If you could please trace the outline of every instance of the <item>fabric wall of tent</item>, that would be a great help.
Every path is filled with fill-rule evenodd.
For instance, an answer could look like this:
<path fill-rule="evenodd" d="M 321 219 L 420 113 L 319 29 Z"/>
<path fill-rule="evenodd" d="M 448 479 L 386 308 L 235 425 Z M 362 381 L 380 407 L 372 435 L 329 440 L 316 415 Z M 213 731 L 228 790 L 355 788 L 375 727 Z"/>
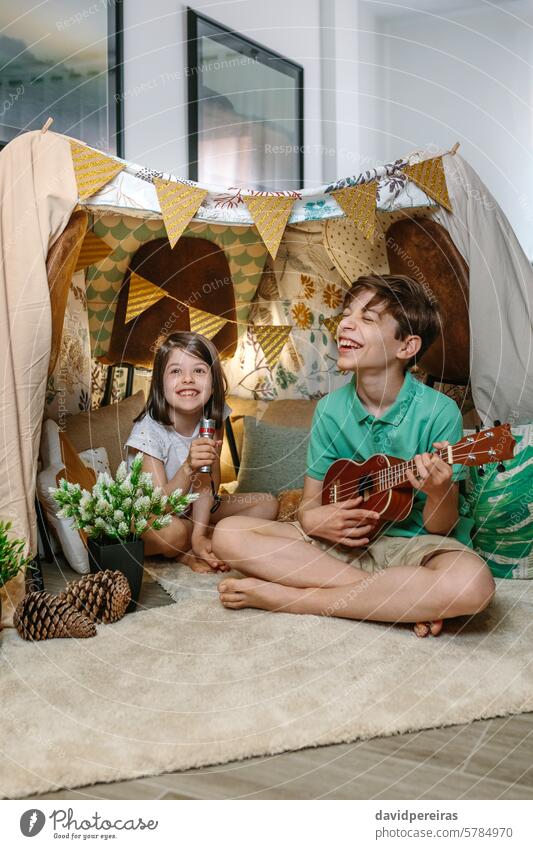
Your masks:
<path fill-rule="evenodd" d="M 344 291 L 354 279 L 369 272 L 409 274 L 427 285 L 442 304 L 443 333 L 421 361 L 421 369 L 465 406 L 475 408 L 483 425 L 497 419 L 517 424 L 533 420 L 533 374 L 532 329 L 533 271 L 501 209 L 471 167 L 456 153 L 414 154 L 328 186 L 299 192 L 257 192 L 243 188 L 203 186 L 104 155 L 78 141 L 49 131 L 23 134 L 0 153 L 1 327 L 2 361 L 0 518 L 10 520 L 33 554 L 37 547 L 34 497 L 42 417 L 56 420 L 100 404 L 106 367 L 123 362 L 149 369 L 158 337 L 173 330 L 194 328 L 211 336 L 223 358 L 231 394 L 267 401 L 274 398 L 315 398 L 340 386 L 347 378 L 336 370 L 334 333 Z M 23 588 L 23 576 L 4 589 L 15 604 Z"/>

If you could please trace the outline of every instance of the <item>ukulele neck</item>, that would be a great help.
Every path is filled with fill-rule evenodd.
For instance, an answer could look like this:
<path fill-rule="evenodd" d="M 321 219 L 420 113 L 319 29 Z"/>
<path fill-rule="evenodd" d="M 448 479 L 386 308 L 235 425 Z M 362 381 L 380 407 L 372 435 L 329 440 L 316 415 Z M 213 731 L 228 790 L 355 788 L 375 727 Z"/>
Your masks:
<path fill-rule="evenodd" d="M 378 481 L 377 492 L 383 492 L 405 483 L 409 483 L 407 475 L 408 470 L 412 472 L 416 475 L 417 469 L 415 458 L 395 465 L 387 466 L 378 472 Z M 454 463 L 452 446 L 448 446 L 433 452 L 433 456 L 439 457 L 450 465 Z"/>

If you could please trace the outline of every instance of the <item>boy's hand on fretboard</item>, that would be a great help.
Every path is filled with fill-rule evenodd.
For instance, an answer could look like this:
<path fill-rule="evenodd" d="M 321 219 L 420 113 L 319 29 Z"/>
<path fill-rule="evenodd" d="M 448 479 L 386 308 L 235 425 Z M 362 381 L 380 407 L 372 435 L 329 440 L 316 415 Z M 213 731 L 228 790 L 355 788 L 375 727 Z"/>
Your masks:
<path fill-rule="evenodd" d="M 410 470 L 406 470 L 406 476 L 414 489 L 425 493 L 430 500 L 439 501 L 449 490 L 452 479 L 452 467 L 437 454 L 423 453 L 415 456 L 416 474 Z M 449 444 L 447 440 L 433 443 L 435 450 L 445 449 Z"/>

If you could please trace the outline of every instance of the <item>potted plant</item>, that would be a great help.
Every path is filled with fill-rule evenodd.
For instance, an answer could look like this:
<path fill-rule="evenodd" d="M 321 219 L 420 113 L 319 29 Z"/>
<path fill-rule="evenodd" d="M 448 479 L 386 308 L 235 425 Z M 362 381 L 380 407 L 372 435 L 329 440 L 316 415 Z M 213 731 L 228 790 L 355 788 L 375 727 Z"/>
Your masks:
<path fill-rule="evenodd" d="M 126 577 L 130 585 L 132 599 L 128 611 L 135 609 L 142 585 L 144 554 L 143 534 L 149 529 L 159 530 L 171 523 L 171 514 L 181 514 L 192 501 L 196 500 L 198 494 L 183 494 L 179 488 L 166 497 L 158 487 L 154 487 L 151 473 L 142 471 L 143 456 L 140 452 L 134 459 L 128 473 L 125 462 L 121 463 L 116 473 L 115 481 L 108 473 L 100 473 L 91 492 L 81 489 L 80 485 L 61 479 L 57 488 L 50 488 L 50 493 L 60 508 L 57 514 L 60 518 L 70 518 L 75 526 L 86 534 L 88 541 L 89 564 L 91 572 L 119 569 Z"/>
<path fill-rule="evenodd" d="M 31 560 L 31 556 L 25 556 L 23 552 L 25 544 L 23 539 L 8 539 L 8 533 L 11 527 L 11 522 L 4 522 L 0 520 L 0 587 L 2 587 L 15 577 Z M 1 596 L 0 598 L 0 620 L 1 618 Z"/>

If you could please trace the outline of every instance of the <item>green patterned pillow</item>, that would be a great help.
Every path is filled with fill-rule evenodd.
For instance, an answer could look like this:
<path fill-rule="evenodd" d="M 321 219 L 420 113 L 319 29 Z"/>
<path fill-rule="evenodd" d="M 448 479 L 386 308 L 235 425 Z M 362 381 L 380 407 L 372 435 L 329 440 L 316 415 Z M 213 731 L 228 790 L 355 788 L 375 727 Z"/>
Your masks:
<path fill-rule="evenodd" d="M 474 521 L 472 536 L 475 549 L 487 562 L 496 578 L 533 578 L 533 424 L 512 427 L 512 433 L 517 442 L 514 459 L 505 461 L 505 471 L 498 473 L 496 464 L 485 465 L 485 476 L 480 476 L 478 467 L 471 468 L 465 507 Z"/>

